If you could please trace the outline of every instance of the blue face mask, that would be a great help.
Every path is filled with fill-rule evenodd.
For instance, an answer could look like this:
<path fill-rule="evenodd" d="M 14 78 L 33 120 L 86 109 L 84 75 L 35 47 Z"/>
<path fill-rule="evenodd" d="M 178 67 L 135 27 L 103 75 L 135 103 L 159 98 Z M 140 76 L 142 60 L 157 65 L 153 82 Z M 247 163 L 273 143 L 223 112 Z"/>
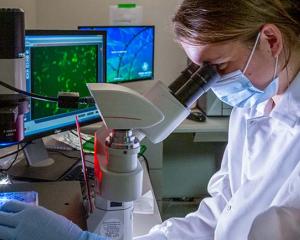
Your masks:
<path fill-rule="evenodd" d="M 278 57 L 276 57 L 275 69 L 273 79 L 271 83 L 263 90 L 257 89 L 245 75 L 245 73 L 249 65 L 254 53 L 260 37 L 260 32 L 256 40 L 255 44 L 245 67 L 243 71 L 239 70 L 223 75 L 219 81 L 214 84 L 212 90 L 220 100 L 231 106 L 235 107 L 248 108 L 254 106 L 271 98 L 277 93 L 279 84 L 279 77 L 276 77 L 278 62 Z"/>

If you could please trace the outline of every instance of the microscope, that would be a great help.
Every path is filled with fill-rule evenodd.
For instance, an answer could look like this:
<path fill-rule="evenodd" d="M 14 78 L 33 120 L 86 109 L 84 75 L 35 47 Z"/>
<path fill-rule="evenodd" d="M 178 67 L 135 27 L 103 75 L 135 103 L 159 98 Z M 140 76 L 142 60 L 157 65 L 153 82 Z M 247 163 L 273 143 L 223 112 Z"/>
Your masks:
<path fill-rule="evenodd" d="M 12 86 L 23 91 L 25 88 L 25 75 L 24 71 L 25 67 L 24 40 L 25 33 L 24 22 L 24 12 L 20 9 L 0 9 L 0 27 L 1 31 L 0 38 L 0 102 L 0 141 L 1 145 L 9 145 L 23 140 L 24 136 L 24 115 L 28 110 L 28 101 L 25 96 L 7 88 L 6 85 Z"/>
<path fill-rule="evenodd" d="M 95 134 L 95 153 L 94 157 L 96 185 L 95 189 L 94 210 L 88 219 L 88 230 L 113 240 L 133 240 L 133 203 L 142 193 L 142 185 L 143 171 L 138 156 L 141 141 L 146 137 L 153 143 L 159 143 L 168 137 L 187 117 L 190 113 L 190 109 L 197 99 L 210 89 L 213 84 L 221 78 L 214 67 L 206 63 L 200 66 L 191 63 L 169 87 L 159 81 L 148 91 L 142 95 L 128 88 L 118 85 L 99 83 L 88 84 L 89 90 L 95 101 L 104 124 Z"/>

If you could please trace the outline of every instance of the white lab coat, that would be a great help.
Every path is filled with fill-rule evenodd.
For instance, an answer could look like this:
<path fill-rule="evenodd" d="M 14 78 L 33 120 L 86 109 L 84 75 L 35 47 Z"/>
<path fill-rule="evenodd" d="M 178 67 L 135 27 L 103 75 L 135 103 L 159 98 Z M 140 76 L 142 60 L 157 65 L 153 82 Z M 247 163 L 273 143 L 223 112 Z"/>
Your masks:
<path fill-rule="evenodd" d="M 189 214 L 184 218 L 176 218 L 170 219 L 152 229 L 149 235 L 140 238 L 140 240 L 242 240 L 250 239 L 255 240 L 281 240 L 300 239 L 300 72 L 274 109 L 270 111 L 271 100 L 260 104 L 256 108 L 248 109 L 237 108 L 233 110 L 230 118 L 228 144 L 223 157 L 221 168 L 210 180 L 208 188 L 211 197 L 204 199 L 196 212 Z"/>

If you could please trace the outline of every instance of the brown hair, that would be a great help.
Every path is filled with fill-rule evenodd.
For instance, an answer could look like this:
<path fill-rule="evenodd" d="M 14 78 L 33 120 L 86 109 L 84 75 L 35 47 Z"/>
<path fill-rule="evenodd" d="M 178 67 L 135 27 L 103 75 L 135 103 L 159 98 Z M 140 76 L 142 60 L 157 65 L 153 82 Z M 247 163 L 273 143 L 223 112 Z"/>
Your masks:
<path fill-rule="evenodd" d="M 184 0 L 173 19 L 174 26 L 174 30 L 177 40 L 187 42 L 193 45 L 214 43 L 231 40 L 240 40 L 253 43 L 262 26 L 267 23 L 275 24 L 281 31 L 284 37 L 285 45 L 289 51 L 289 55 L 292 48 L 300 43 L 300 0 Z"/>

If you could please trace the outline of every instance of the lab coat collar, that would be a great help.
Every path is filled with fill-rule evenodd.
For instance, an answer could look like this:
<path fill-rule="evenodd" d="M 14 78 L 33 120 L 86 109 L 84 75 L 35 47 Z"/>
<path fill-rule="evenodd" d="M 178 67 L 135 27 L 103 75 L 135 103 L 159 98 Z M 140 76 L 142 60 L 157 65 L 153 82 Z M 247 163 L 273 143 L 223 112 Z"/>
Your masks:
<path fill-rule="evenodd" d="M 300 71 L 298 74 L 287 90 L 285 92 L 279 102 L 275 106 L 273 110 L 271 111 L 270 116 L 271 117 L 280 121 L 292 128 L 296 126 L 300 126 L 300 75 Z"/>
<path fill-rule="evenodd" d="M 280 100 L 272 110 L 273 104 L 273 100 L 271 99 L 262 103 L 258 104 L 254 109 L 250 110 L 250 119 L 272 118 L 279 121 L 285 125 L 293 128 L 296 126 L 300 126 L 300 71 L 287 90 L 285 92 Z"/>

